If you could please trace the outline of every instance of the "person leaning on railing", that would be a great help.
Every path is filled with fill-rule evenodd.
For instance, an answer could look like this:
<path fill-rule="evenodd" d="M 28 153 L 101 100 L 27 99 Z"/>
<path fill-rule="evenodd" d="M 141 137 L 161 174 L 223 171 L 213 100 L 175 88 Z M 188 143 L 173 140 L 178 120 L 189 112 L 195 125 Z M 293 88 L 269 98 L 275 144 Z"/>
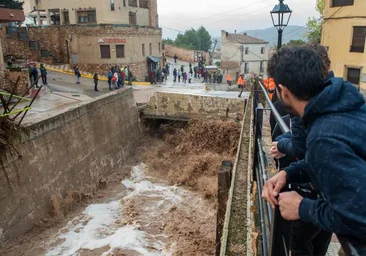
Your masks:
<path fill-rule="evenodd" d="M 279 98 L 290 111 L 301 118 L 308 132 L 305 159 L 291 165 L 289 169 L 280 171 L 277 175 L 267 181 L 263 189 L 263 198 L 270 202 L 272 207 L 279 206 L 282 217 L 288 220 L 299 220 L 311 223 L 323 230 L 337 234 L 353 245 L 353 250 L 363 252 L 359 255 L 366 255 L 366 199 L 365 195 L 366 173 L 366 114 L 365 99 L 352 84 L 340 78 L 332 78 L 325 83 L 322 68 L 322 60 L 318 53 L 308 47 L 297 47 L 293 48 L 283 48 L 276 53 L 269 62 L 268 68 L 270 75 L 274 77 Z M 320 195 L 317 199 L 304 198 L 295 191 L 280 193 L 287 183 L 305 183 L 310 181 Z"/>
<path fill-rule="evenodd" d="M 319 228 L 312 224 L 299 220 L 293 222 L 290 241 L 290 248 L 292 256 L 303 255 L 308 255 L 325 256 L 331 240 L 332 234 Z M 306 143 L 307 133 L 301 118 L 296 116 L 292 116 L 291 121 L 291 132 L 283 134 L 275 138 L 271 151 L 272 158 L 280 159 L 284 156 L 295 158 L 299 161 L 304 159 L 306 151 Z M 317 51 L 322 59 L 322 68 L 325 80 L 326 81 L 334 77 L 334 73 L 330 70 L 330 62 L 327 51 L 324 47 L 317 44 L 313 44 L 309 46 Z M 316 199 L 318 195 L 317 191 L 312 188 L 311 184 L 307 183 L 302 184 L 292 184 L 291 188 L 297 191 L 301 196 L 312 199 Z M 294 168 L 286 166 L 283 170 Z"/>

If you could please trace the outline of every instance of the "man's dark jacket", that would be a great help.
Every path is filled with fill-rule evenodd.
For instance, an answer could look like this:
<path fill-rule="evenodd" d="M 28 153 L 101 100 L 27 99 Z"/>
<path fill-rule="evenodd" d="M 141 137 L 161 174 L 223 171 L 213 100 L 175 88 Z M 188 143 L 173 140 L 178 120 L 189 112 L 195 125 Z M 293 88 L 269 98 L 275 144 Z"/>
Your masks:
<path fill-rule="evenodd" d="M 305 160 L 307 167 L 300 171 L 286 170 L 289 182 L 311 181 L 321 195 L 321 199 L 313 200 L 304 198 L 300 205 L 299 213 L 301 220 L 311 222 L 320 228 L 340 235 L 353 237 L 366 242 L 366 114 L 365 99 L 352 84 L 340 78 L 332 78 L 326 83 L 330 84 L 318 95 L 309 101 L 302 118 L 305 126 L 308 130 L 307 145 Z"/>

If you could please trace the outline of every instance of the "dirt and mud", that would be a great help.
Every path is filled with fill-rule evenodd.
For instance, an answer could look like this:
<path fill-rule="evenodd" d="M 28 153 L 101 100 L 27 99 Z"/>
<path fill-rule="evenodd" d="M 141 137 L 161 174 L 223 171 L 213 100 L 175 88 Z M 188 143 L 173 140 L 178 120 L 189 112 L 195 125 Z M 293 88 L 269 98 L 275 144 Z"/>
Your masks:
<path fill-rule="evenodd" d="M 16 240 L 8 243 L 0 248 L 0 255 L 8 256 L 73 255 L 87 256 L 104 255 L 183 255 L 202 256 L 215 254 L 217 191 L 217 172 L 223 160 L 234 160 L 240 133 L 240 124 L 230 121 L 199 121 L 195 120 L 185 125 L 181 123 L 166 123 L 149 133 L 140 149 L 140 154 L 118 172 L 100 181 L 96 189 L 90 189 L 88 193 L 71 193 L 64 199 L 54 197 L 50 199 L 53 208 L 49 210 L 53 215 L 43 226 L 39 226 L 31 232 Z"/>

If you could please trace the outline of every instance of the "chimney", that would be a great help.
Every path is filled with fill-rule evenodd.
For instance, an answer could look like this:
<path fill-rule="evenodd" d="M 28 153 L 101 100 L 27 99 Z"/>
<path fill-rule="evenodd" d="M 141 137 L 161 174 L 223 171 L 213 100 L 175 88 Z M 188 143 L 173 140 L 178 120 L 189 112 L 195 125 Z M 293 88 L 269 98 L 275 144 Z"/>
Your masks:
<path fill-rule="evenodd" d="M 235 35 L 237 31 L 238 30 L 235 30 Z"/>
<path fill-rule="evenodd" d="M 243 35 L 247 36 L 247 33 L 243 33 Z"/>
<path fill-rule="evenodd" d="M 226 31 L 226 37 L 230 36 L 229 35 L 228 31 L 227 33 Z"/>

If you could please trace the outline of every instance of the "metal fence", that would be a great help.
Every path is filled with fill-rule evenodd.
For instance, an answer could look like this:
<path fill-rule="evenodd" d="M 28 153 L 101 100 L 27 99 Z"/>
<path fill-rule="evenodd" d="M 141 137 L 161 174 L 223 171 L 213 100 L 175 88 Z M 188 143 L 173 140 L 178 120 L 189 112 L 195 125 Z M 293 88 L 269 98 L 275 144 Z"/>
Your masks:
<path fill-rule="evenodd" d="M 261 80 L 257 80 L 253 88 L 254 96 L 254 103 L 253 108 L 255 114 L 254 118 L 255 144 L 255 156 L 254 160 L 255 176 L 258 187 L 258 198 L 260 225 L 261 233 L 260 246 L 259 250 L 263 256 L 289 256 L 289 251 L 291 228 L 291 222 L 283 220 L 278 207 L 274 210 L 270 207 L 269 203 L 263 200 L 261 196 L 264 184 L 267 180 L 268 173 L 266 169 L 267 164 L 262 141 L 263 116 L 265 110 L 270 110 L 277 122 L 277 124 L 283 133 L 289 132 L 289 128 L 280 115 L 273 104 Z M 366 244 L 353 238 L 337 236 L 339 241 L 341 244 L 346 256 L 366 256 Z M 268 109 L 264 106 L 265 102 Z"/>

